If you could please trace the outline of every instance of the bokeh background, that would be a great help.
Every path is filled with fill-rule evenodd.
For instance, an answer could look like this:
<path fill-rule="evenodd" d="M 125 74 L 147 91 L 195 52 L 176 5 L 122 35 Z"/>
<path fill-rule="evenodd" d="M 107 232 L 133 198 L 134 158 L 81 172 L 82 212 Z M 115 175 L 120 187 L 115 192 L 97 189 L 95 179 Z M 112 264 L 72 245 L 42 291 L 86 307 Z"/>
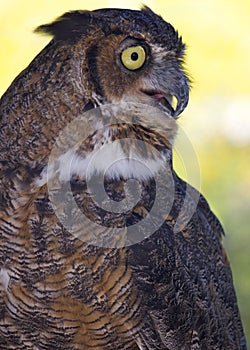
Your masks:
<path fill-rule="evenodd" d="M 194 81 L 189 104 L 179 121 L 193 146 L 199 162 L 200 182 L 197 173 L 192 176 L 192 164 L 193 160 L 188 151 L 183 150 L 183 156 L 175 161 L 177 171 L 190 182 L 199 187 L 208 200 L 212 208 L 222 222 L 226 232 L 225 243 L 231 262 L 240 309 L 248 341 L 250 345 L 250 202 L 250 0 L 244 0 L 153 0 L 144 0 L 145 4 L 161 15 L 177 29 L 187 44 L 187 69 Z M 135 9 L 141 8 L 141 1 L 116 1 L 93 0 L 89 2 L 81 0 L 0 0 L 0 95 L 2 95 L 16 76 L 48 42 L 49 38 L 33 34 L 33 30 L 39 25 L 49 22 L 66 11 L 77 9 L 92 9 L 104 7 L 125 7 Z"/>

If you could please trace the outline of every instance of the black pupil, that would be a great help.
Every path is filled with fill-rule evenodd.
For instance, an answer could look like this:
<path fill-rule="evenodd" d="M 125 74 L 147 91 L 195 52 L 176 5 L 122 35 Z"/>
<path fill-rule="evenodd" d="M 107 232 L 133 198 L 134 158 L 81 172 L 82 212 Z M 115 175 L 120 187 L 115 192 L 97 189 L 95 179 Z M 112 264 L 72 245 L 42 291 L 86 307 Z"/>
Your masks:
<path fill-rule="evenodd" d="M 131 60 L 133 61 L 137 61 L 138 59 L 138 53 L 137 52 L 133 52 L 131 55 Z"/>

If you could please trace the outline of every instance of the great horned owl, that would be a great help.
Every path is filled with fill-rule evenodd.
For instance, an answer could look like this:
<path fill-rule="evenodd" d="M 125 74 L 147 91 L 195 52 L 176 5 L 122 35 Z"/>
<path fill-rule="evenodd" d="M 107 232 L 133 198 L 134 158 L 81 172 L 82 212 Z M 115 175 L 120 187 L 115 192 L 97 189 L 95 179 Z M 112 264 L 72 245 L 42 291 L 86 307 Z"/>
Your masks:
<path fill-rule="evenodd" d="M 223 230 L 204 198 L 194 189 L 187 193 L 187 185 L 174 173 L 171 152 L 176 126 L 175 118 L 184 110 L 188 101 L 189 81 L 183 68 L 184 44 L 175 29 L 145 6 L 141 11 L 114 9 L 68 12 L 51 24 L 42 26 L 38 30 L 53 35 L 53 39 L 15 80 L 2 98 L 0 111 L 1 163 L 0 211 L 1 215 L 0 276 L 0 349 L 46 350 L 106 349 L 247 349 L 234 291 L 230 267 L 221 242 Z M 136 187 L 127 186 L 131 179 L 136 180 Z M 108 197 L 114 205 L 105 207 Z M 96 155 L 96 159 L 91 169 L 91 158 Z M 108 162 L 112 164 L 105 173 L 105 166 Z M 122 202 L 125 210 L 116 209 Z M 186 219 L 191 207 L 192 216 Z M 98 187 L 102 180 L 104 189 Z M 158 207 L 154 206 L 157 197 Z"/>

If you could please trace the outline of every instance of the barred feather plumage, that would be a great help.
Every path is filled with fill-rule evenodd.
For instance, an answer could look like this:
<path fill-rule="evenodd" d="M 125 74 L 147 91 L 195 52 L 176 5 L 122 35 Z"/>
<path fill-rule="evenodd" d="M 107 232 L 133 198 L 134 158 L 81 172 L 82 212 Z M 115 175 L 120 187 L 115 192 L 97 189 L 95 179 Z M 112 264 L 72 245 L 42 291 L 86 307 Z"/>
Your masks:
<path fill-rule="evenodd" d="M 41 26 L 39 30 L 53 35 L 53 39 L 15 80 L 1 99 L 0 112 L 0 175 L 0 349 L 31 350 L 82 350 L 211 349 L 245 350 L 246 346 L 235 295 L 230 267 L 222 243 L 223 229 L 200 193 L 189 186 L 175 174 L 172 164 L 172 150 L 176 129 L 175 119 L 188 104 L 189 79 L 183 68 L 184 44 L 175 29 L 145 6 L 141 11 L 109 9 L 69 12 L 50 25 Z M 103 177 L 105 191 L 101 192 L 97 186 L 108 156 L 113 163 L 116 146 L 106 152 L 107 158 L 100 155 L 92 170 L 89 183 L 87 177 L 87 157 L 95 150 L 119 140 L 120 154 L 128 161 L 114 166 L 115 170 Z M 139 68 L 129 70 L 121 59 L 123 50 L 139 46 L 146 58 Z M 132 157 L 151 168 L 151 172 L 144 176 L 144 171 L 131 163 Z M 132 122 L 128 123 L 122 112 L 127 109 Z M 136 51 L 129 62 L 132 66 L 139 56 Z M 137 181 L 137 187 L 128 181 L 132 175 Z M 108 200 L 113 202 L 112 210 L 106 209 Z M 184 224 L 177 230 L 178 217 Z M 72 160 L 72 174 L 68 171 Z M 88 218 L 84 222 L 80 213 Z M 159 202 L 154 208 L 155 197 Z M 177 107 L 171 101 L 177 99 Z M 98 197 L 104 208 L 98 205 Z M 144 143 L 139 147 L 138 140 Z M 140 225 L 143 220 L 148 224 Z M 122 142 L 127 138 L 129 143 Z"/>

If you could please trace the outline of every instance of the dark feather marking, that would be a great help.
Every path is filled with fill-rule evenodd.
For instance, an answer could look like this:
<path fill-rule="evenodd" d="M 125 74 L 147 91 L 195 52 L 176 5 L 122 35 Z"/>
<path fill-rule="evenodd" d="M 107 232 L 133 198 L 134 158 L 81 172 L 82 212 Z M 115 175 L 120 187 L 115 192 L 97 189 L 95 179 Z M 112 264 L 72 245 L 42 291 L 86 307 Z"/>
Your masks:
<path fill-rule="evenodd" d="M 90 75 L 94 84 L 96 88 L 97 93 L 101 96 L 103 96 L 103 91 L 102 87 L 100 83 L 100 78 L 98 73 L 97 64 L 98 51 L 98 47 L 99 46 L 95 45 L 91 47 L 91 48 L 87 53 L 87 58 L 89 63 L 88 66 L 90 70 Z"/>

